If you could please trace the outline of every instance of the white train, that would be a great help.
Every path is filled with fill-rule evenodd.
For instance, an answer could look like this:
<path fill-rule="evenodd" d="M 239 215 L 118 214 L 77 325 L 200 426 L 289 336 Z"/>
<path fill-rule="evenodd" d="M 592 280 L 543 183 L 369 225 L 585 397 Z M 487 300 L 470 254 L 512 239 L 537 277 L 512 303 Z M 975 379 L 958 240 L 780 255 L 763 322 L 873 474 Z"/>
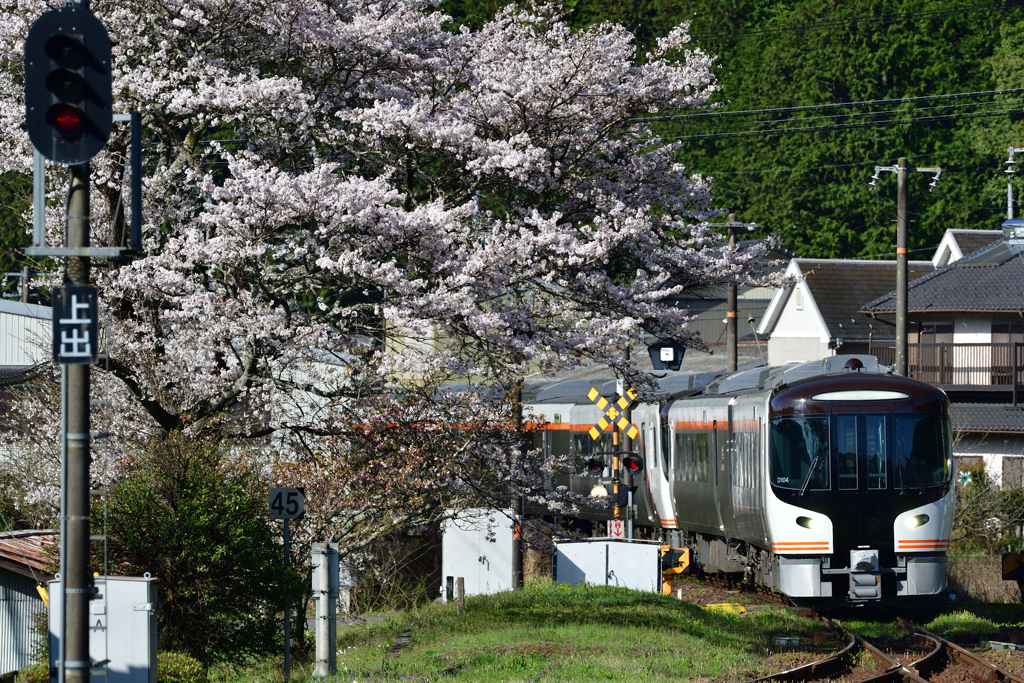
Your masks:
<path fill-rule="evenodd" d="M 864 602 L 936 595 L 945 589 L 945 557 L 952 529 L 954 501 L 949 404 L 944 392 L 932 386 L 892 374 L 871 356 L 836 356 L 820 361 L 757 369 L 722 375 L 675 375 L 662 380 L 660 388 L 672 397 L 661 405 L 640 404 L 632 410 L 632 422 L 640 431 L 634 447 L 647 463 L 634 497 L 641 531 L 674 547 L 689 549 L 691 563 L 705 574 L 730 574 L 795 599 Z M 572 380 L 541 389 L 530 406 L 536 420 L 545 426 L 538 439 L 549 453 L 576 453 L 582 463 L 593 452 L 611 450 L 611 436 L 606 431 L 596 444 L 588 431 L 604 413 L 587 397 L 592 383 Z M 573 476 L 564 481 L 577 493 L 588 494 L 610 477 L 610 468 L 601 477 Z M 608 509 L 581 510 L 582 519 L 608 519 Z M 614 394 L 615 383 L 602 381 L 593 386 L 604 395 Z"/>

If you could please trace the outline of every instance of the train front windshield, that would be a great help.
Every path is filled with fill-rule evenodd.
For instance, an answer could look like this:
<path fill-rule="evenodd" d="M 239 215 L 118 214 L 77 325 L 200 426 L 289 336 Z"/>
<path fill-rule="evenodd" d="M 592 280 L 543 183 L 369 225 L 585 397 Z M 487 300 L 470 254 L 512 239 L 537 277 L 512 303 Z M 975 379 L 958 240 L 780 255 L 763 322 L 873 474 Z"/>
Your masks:
<path fill-rule="evenodd" d="M 952 466 L 951 443 L 948 418 L 937 415 L 872 414 L 868 413 L 834 414 L 828 416 L 788 416 L 774 419 L 771 424 L 771 482 L 776 487 L 806 492 L 828 490 L 847 491 L 926 488 L 950 482 Z"/>

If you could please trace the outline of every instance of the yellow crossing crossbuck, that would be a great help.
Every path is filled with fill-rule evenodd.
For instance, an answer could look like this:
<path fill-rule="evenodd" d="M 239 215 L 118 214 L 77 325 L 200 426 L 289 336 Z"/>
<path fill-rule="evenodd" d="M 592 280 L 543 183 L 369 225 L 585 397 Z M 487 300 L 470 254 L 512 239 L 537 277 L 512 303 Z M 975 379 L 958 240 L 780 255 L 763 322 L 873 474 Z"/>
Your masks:
<path fill-rule="evenodd" d="M 618 398 L 611 402 L 604 398 L 596 388 L 591 388 L 587 398 L 593 402 L 606 414 L 588 432 L 595 441 L 600 437 L 601 432 L 617 424 L 620 430 L 625 432 L 632 439 L 638 435 L 639 430 L 621 415 L 638 396 L 633 388 L 627 389 L 625 397 L 614 395 Z"/>

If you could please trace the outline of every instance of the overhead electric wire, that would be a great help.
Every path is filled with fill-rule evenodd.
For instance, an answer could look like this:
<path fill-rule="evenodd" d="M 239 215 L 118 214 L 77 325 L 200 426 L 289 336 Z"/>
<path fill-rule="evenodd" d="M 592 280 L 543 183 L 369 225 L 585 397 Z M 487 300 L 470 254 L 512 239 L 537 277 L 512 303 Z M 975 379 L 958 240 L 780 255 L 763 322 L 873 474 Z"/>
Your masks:
<path fill-rule="evenodd" d="M 908 97 L 831 103 L 786 107 L 753 109 L 730 111 L 715 111 L 648 117 L 637 117 L 625 120 L 628 123 L 668 120 L 676 120 L 706 118 L 715 118 L 752 115 L 764 115 L 776 113 L 790 113 L 806 111 L 818 111 L 826 109 L 837 108 L 865 107 L 925 101 L 1024 93 L 1024 88 L 1014 88 L 983 91 L 977 91 Z"/>
<path fill-rule="evenodd" d="M 991 100 L 980 102 L 966 102 L 925 107 L 917 107 L 910 109 L 891 109 L 872 111 L 865 111 L 804 117 L 793 117 L 781 119 L 766 119 L 729 123 L 735 125 L 769 125 L 777 123 L 802 122 L 821 120 L 831 120 L 856 117 L 911 114 L 922 112 L 994 105 L 1018 104 L 1024 102 L 1021 98 L 1002 100 Z"/>
<path fill-rule="evenodd" d="M 988 10 L 1008 10 L 1023 7 L 1024 3 L 1019 0 L 1010 0 L 1006 2 L 997 2 L 935 10 L 931 10 L 854 18 L 829 20 L 767 28 L 736 29 L 719 31 L 697 32 L 691 34 L 692 38 L 727 37 L 749 35 L 768 35 L 793 32 L 804 32 L 860 25 L 901 23 L 918 19 L 926 19 L 965 14 Z"/>
<path fill-rule="evenodd" d="M 717 139 L 760 136 L 766 137 L 798 133 L 823 132 L 848 129 L 892 126 L 895 125 L 998 116 L 1016 113 L 1024 113 L 1024 109 L 1015 108 L 996 111 L 980 112 L 934 116 L 902 118 L 879 121 L 854 122 L 821 126 L 790 128 L 765 129 L 754 131 L 731 131 L 683 136 L 658 137 L 662 141 L 683 141 Z"/>

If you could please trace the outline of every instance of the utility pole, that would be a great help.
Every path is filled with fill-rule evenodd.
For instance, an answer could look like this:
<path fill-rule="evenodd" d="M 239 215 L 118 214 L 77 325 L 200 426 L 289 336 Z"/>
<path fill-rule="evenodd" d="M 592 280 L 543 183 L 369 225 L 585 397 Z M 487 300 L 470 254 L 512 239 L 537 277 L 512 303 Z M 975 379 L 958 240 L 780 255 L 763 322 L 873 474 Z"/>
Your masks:
<path fill-rule="evenodd" d="M 908 341 L 907 335 L 908 279 L 908 263 L 909 257 L 908 246 L 907 211 L 908 198 L 907 193 L 907 158 L 899 157 L 897 165 L 897 246 L 896 252 L 897 268 L 896 311 L 895 327 L 896 343 L 895 361 L 896 365 L 895 372 L 906 377 L 907 371 Z"/>
<path fill-rule="evenodd" d="M 1015 170 L 1015 163 L 1014 156 L 1015 152 L 1024 152 L 1024 147 L 1015 147 L 1011 146 L 1008 149 L 1007 169 L 1003 172 L 1008 174 L 1007 183 L 1007 220 L 1014 220 L 1014 206 L 1013 208 L 1014 198 L 1012 180 Z"/>
<path fill-rule="evenodd" d="M 734 279 L 728 284 L 727 305 L 727 359 L 729 372 L 735 372 L 738 368 L 738 350 L 737 346 L 738 340 L 737 317 L 737 285 Z M 742 223 L 737 220 L 737 214 L 730 213 L 725 224 L 711 224 L 720 227 L 725 227 L 728 231 L 728 243 L 731 247 L 735 247 L 737 243 L 737 229 L 743 228 L 750 232 L 761 226 L 756 223 Z"/>
<path fill-rule="evenodd" d="M 894 167 L 875 167 L 875 172 L 869 185 L 874 188 L 881 172 L 894 172 L 897 176 L 897 240 L 896 251 L 897 271 L 895 325 L 895 354 L 894 373 L 907 377 L 908 359 L 908 336 L 907 332 L 908 304 L 908 276 L 909 258 L 907 217 L 908 207 L 908 172 L 927 172 L 935 174 L 930 185 L 930 190 L 936 187 L 941 174 L 941 167 L 914 167 L 909 165 L 906 157 L 900 157 Z"/>
<path fill-rule="evenodd" d="M 64 667 L 66 683 L 88 683 L 90 679 L 89 624 L 89 604 L 93 591 L 89 562 L 90 522 L 90 406 L 89 402 L 90 364 L 84 363 L 62 366 L 67 374 L 67 480 L 66 527 L 67 532 L 64 589 L 66 643 Z M 71 181 L 67 220 L 68 247 L 86 249 L 90 246 L 89 201 L 90 167 L 87 163 L 69 166 Z M 65 287 L 89 287 L 90 258 L 74 256 L 67 259 Z"/>

